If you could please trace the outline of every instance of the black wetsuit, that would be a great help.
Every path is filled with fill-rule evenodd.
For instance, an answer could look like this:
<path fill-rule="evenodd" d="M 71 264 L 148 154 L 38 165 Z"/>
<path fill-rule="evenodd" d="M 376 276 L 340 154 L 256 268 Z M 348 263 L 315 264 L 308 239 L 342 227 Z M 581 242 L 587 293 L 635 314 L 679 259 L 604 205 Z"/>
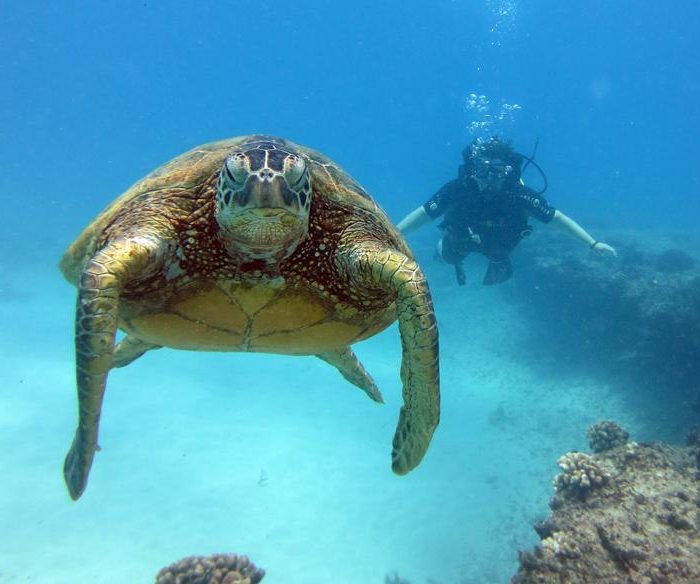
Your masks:
<path fill-rule="evenodd" d="M 556 210 L 543 197 L 516 180 L 506 185 L 497 193 L 487 193 L 480 191 L 475 181 L 466 175 L 462 166 L 458 178 L 447 183 L 434 194 L 423 206 L 427 214 L 433 219 L 445 215 L 440 227 L 445 231 L 442 248 L 442 258 L 456 266 L 458 280 L 463 283 L 461 263 L 469 252 L 479 252 L 491 261 L 483 284 L 495 284 L 507 280 L 512 272 L 509 257 L 521 239 L 531 233 L 532 229 L 528 223 L 530 216 L 546 223 L 553 219 Z"/>

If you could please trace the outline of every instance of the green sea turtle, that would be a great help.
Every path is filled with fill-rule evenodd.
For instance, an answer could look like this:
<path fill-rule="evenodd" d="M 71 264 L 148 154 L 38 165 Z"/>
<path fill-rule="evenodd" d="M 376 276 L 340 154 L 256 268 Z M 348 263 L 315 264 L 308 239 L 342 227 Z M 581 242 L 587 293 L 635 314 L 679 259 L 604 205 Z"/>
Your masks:
<path fill-rule="evenodd" d="M 401 373 L 404 400 L 393 442 L 392 469 L 403 475 L 421 462 L 439 420 L 438 331 L 426 279 L 399 233 L 373 199 L 341 168 L 322 154 L 277 137 L 258 135 L 228 139 L 200 146 L 170 161 L 135 184 L 100 214 L 69 247 L 60 263 L 64 276 L 78 288 L 75 337 L 79 418 L 77 430 L 64 464 L 64 477 L 73 500 L 83 494 L 98 443 L 98 428 L 107 374 L 111 368 L 125 366 L 149 350 L 161 347 L 211 351 L 248 351 L 317 356 L 337 368 L 344 377 L 379 402 L 384 400 L 372 379 L 359 362 L 349 345 L 378 333 L 398 318 L 403 350 Z M 117 329 L 127 334 L 115 346 Z"/>

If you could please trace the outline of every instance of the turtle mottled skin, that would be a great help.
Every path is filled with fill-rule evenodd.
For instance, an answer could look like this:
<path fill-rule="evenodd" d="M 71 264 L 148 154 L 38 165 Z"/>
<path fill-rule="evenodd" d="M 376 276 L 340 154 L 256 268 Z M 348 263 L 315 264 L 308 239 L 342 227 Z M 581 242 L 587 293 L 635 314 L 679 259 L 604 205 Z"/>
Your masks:
<path fill-rule="evenodd" d="M 98 428 L 107 375 L 111 368 L 125 366 L 149 350 L 162 347 L 210 351 L 247 351 L 319 356 L 379 403 L 382 395 L 349 346 L 374 335 L 398 319 L 403 351 L 401 374 L 404 401 L 393 441 L 392 468 L 397 474 L 406 474 L 422 460 L 439 420 L 438 330 L 425 277 L 399 233 L 376 203 L 352 178 L 322 154 L 279 138 L 258 135 L 234 138 L 204 145 L 177 157 L 135 184 L 92 222 L 67 250 L 60 264 L 64 276 L 78 288 L 75 333 L 79 420 L 75 436 L 64 465 L 64 477 L 72 499 L 78 499 L 84 491 L 98 443 Z M 118 328 L 126 335 L 116 344 Z"/>

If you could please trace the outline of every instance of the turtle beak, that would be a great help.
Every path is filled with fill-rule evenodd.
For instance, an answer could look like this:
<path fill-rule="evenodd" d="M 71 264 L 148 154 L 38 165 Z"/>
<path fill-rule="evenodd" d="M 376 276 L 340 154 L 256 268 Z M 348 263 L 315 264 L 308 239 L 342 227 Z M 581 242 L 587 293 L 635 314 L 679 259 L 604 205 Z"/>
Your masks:
<path fill-rule="evenodd" d="M 297 198 L 285 181 L 279 176 L 270 177 L 253 175 L 248 180 L 240 196 L 240 200 L 244 209 L 253 209 L 282 210 L 295 213 L 299 212 L 299 207 Z"/>
<path fill-rule="evenodd" d="M 309 210 L 308 199 L 306 195 L 302 204 L 301 198 L 289 185 L 286 176 L 267 167 L 251 172 L 244 172 L 233 173 L 225 168 L 221 175 L 217 193 L 215 217 L 221 229 L 221 235 L 226 246 L 231 253 L 253 259 L 277 260 L 290 254 L 308 233 Z"/>
<path fill-rule="evenodd" d="M 300 212 L 295 198 L 281 177 L 275 177 L 270 180 L 260 179 L 253 174 L 247 181 L 230 205 L 222 207 L 216 216 L 226 245 L 232 252 L 244 255 L 251 259 L 270 259 L 277 256 L 285 257 L 291 253 L 307 232 L 308 216 Z"/>

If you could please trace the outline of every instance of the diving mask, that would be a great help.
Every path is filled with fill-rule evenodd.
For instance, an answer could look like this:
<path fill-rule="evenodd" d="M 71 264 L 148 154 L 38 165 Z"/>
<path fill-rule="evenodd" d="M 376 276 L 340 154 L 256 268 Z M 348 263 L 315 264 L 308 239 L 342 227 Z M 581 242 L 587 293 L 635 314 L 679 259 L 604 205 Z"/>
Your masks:
<path fill-rule="evenodd" d="M 513 172 L 513 166 L 499 160 L 478 159 L 474 161 L 474 164 L 473 176 L 478 179 L 497 180 L 502 180 L 504 179 Z"/>

